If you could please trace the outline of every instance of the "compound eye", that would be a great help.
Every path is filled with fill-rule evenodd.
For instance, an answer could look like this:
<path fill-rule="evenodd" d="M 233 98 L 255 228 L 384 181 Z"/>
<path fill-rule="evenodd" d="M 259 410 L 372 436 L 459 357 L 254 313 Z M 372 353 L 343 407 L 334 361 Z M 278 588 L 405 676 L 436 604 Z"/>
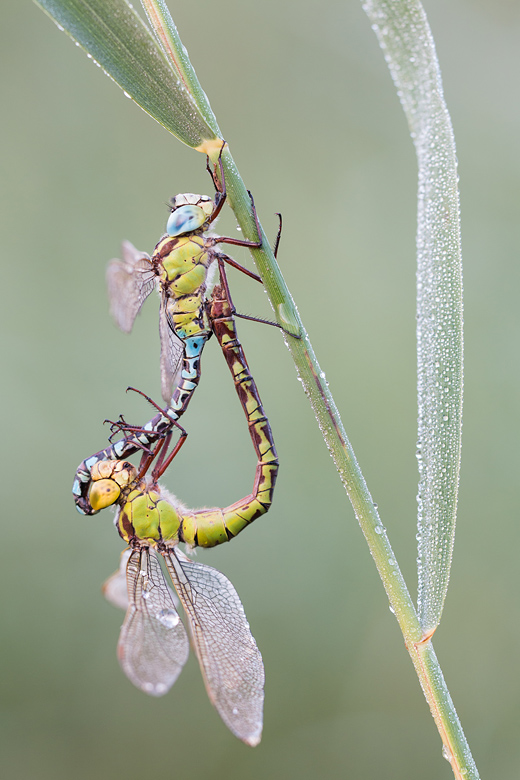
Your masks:
<path fill-rule="evenodd" d="M 91 470 L 91 476 L 92 480 L 96 481 L 97 480 L 110 478 L 113 474 L 116 461 L 108 460 L 103 461 L 99 461 L 95 463 Z"/>
<path fill-rule="evenodd" d="M 93 510 L 98 511 L 115 503 L 121 494 L 121 490 L 118 484 L 113 479 L 102 479 L 93 483 L 90 489 L 88 497 Z"/>
<path fill-rule="evenodd" d="M 187 204 L 178 208 L 172 212 L 167 222 L 166 231 L 168 235 L 173 237 L 195 231 L 203 225 L 207 217 L 203 210 L 198 206 Z"/>

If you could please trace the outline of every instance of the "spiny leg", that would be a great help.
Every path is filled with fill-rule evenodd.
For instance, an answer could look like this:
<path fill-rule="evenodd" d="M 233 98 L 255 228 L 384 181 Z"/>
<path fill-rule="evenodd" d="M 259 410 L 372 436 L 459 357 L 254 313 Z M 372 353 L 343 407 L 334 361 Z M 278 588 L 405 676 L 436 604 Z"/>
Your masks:
<path fill-rule="evenodd" d="M 248 194 L 251 201 L 252 212 L 255 220 L 256 230 L 259 238 L 257 242 L 246 239 L 238 239 L 230 237 L 216 237 L 215 243 L 227 243 L 233 245 L 246 247 L 251 249 L 254 248 L 260 249 L 263 245 L 261 229 L 252 193 L 248 189 Z"/>
<path fill-rule="evenodd" d="M 232 302 L 226 275 L 225 271 L 224 262 L 236 268 L 236 263 L 227 255 L 223 253 L 219 253 L 216 255 L 219 265 L 219 270 L 221 277 L 221 283 L 225 285 L 227 297 L 234 316 L 238 318 L 269 325 L 277 328 L 281 330 L 287 335 L 293 338 L 301 339 L 300 334 L 294 334 L 285 329 L 280 323 L 256 316 L 242 314 L 237 312 Z M 239 268 L 250 275 L 247 269 Z M 280 233 L 280 231 L 277 238 L 277 246 Z"/>
<path fill-rule="evenodd" d="M 218 158 L 218 163 L 220 170 L 221 183 L 216 174 L 216 163 L 212 168 L 210 164 L 210 159 L 207 155 L 206 162 L 206 168 L 211 177 L 216 193 L 215 202 L 215 206 L 209 220 L 209 224 L 213 223 L 218 217 L 225 202 L 227 195 L 222 158 L 223 151 L 226 145 L 224 140 Z"/>
<path fill-rule="evenodd" d="M 179 438 L 169 455 L 165 457 L 168 447 L 164 446 L 161 451 L 161 453 L 152 473 L 152 479 L 154 483 L 158 480 L 171 464 L 185 442 L 188 434 L 185 431 Z"/>
<path fill-rule="evenodd" d="M 181 426 L 179 422 L 168 413 L 168 410 L 163 409 L 146 394 L 142 391 L 133 387 L 128 387 L 126 392 L 133 391 L 140 395 L 157 410 L 165 421 L 168 421 L 162 430 L 158 430 L 156 425 L 153 431 L 154 436 L 160 440 L 160 447 L 155 449 L 151 449 L 147 446 L 150 442 L 144 443 L 138 440 L 139 435 L 148 436 L 152 431 L 147 427 L 128 424 L 122 415 L 121 415 L 118 421 L 113 422 L 109 420 L 104 421 L 110 423 L 113 429 L 110 439 L 117 433 L 130 434 L 132 441 L 139 449 L 143 450 L 143 456 L 152 457 L 148 466 L 143 473 L 148 470 L 149 466 L 158 455 L 166 440 L 168 441 L 167 448 L 172 434 L 172 428 L 176 427 L 180 433 L 179 441 L 184 442 L 188 435 L 186 430 Z"/>
<path fill-rule="evenodd" d="M 282 217 L 281 213 L 277 212 L 276 211 L 276 216 L 280 217 L 279 218 L 279 226 L 278 230 L 277 235 L 273 249 L 273 253 L 276 260 L 282 231 Z"/>
<path fill-rule="evenodd" d="M 227 197 L 227 190 L 222 159 L 222 154 L 227 142 L 224 142 L 219 153 L 218 162 L 212 167 L 210 163 L 209 155 L 206 159 L 206 168 L 211 177 L 216 191 L 215 206 L 209 220 L 209 224 L 215 221 L 219 215 Z M 259 240 L 255 242 L 245 239 L 236 239 L 228 237 L 218 237 L 218 242 L 230 243 L 230 244 L 252 248 L 262 248 L 261 229 L 252 194 L 248 189 L 248 194 L 250 198 L 258 236 Z M 220 176 L 220 181 L 216 174 L 217 165 L 219 166 Z"/>
<path fill-rule="evenodd" d="M 161 441 L 156 444 L 155 448 L 149 455 L 143 454 L 139 467 L 137 479 L 142 479 L 148 472 L 153 461 L 157 458 L 157 461 L 151 474 L 152 481 L 152 485 L 156 485 L 158 480 L 169 466 L 185 442 L 187 437 L 187 432 L 183 431 L 169 455 L 166 458 L 172 435 L 172 430 L 170 430 Z"/>

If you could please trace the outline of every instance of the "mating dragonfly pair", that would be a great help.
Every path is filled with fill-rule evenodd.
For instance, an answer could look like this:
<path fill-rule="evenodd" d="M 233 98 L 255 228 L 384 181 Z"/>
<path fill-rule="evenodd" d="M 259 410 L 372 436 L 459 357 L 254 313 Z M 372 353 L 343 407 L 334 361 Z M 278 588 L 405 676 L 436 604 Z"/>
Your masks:
<path fill-rule="evenodd" d="M 163 558 L 184 611 L 209 696 L 229 730 L 249 745 L 256 745 L 261 739 L 264 673 L 262 660 L 235 589 L 222 573 L 183 554 L 177 545 L 210 547 L 230 540 L 269 508 L 279 466 L 272 433 L 236 331 L 236 324 L 225 269 L 227 263 L 262 281 L 216 248 L 223 243 L 259 248 L 262 243 L 210 235 L 207 231 L 220 213 L 226 197 L 223 167 L 219 158 L 219 174 L 207 164 L 216 189 L 215 199 L 186 193 L 173 198 L 165 235 L 158 243 L 152 256 L 137 251 L 128 241 L 123 244 L 123 259 L 111 261 L 107 275 L 111 310 L 118 326 L 129 332 L 144 301 L 155 287 L 160 291 L 160 321 L 162 394 L 167 404 L 144 426 L 129 426 L 122 417 L 112 428 L 124 437 L 81 462 L 72 489 L 78 510 L 89 516 L 110 505 L 117 505 L 116 527 L 129 548 L 122 555 L 120 568 L 104 585 L 105 598 L 127 611 L 118 643 L 118 655 L 123 671 L 138 688 L 157 697 L 170 690 L 188 657 L 188 639 L 160 565 L 158 554 Z M 185 411 L 200 380 L 200 356 L 210 334 L 216 335 L 233 378 L 236 391 L 246 416 L 250 436 L 257 458 L 253 492 L 226 508 L 190 510 L 157 482 L 184 443 L 187 433 L 178 421 Z M 138 468 L 125 459 L 140 451 L 142 456 Z M 213 271 L 217 270 L 219 279 L 208 298 Z M 168 452 L 175 429 L 181 433 L 176 445 Z"/>

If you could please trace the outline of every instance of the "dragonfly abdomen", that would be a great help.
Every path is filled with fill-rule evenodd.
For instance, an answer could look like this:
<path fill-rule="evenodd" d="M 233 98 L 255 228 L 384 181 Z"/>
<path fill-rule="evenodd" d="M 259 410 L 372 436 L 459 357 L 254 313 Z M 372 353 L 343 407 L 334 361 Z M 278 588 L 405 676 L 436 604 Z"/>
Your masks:
<path fill-rule="evenodd" d="M 184 356 L 180 379 L 175 389 L 168 408 L 164 413 L 165 419 L 172 416 L 175 420 L 184 413 L 200 380 L 201 373 L 200 362 L 201 354 L 210 331 L 206 330 L 202 330 L 198 335 L 189 337 L 184 340 Z"/>
<path fill-rule="evenodd" d="M 166 311 L 168 319 L 172 326 L 175 333 L 183 340 L 195 335 L 203 331 L 207 331 L 204 320 L 205 285 L 204 290 L 197 293 L 174 298 L 169 297 L 166 307 Z"/>
<path fill-rule="evenodd" d="M 252 493 L 227 507 L 222 508 L 199 510 L 182 516 L 180 530 L 180 540 L 191 546 L 212 547 L 231 540 L 255 520 L 267 512 L 272 502 L 272 497 L 278 469 L 278 459 L 267 462 L 259 462 L 257 465 L 254 489 Z"/>

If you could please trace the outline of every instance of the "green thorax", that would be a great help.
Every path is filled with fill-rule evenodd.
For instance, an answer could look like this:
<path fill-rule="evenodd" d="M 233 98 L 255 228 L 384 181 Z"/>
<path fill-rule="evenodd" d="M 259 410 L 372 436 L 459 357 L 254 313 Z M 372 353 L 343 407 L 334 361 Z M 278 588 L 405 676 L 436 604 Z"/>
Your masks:
<path fill-rule="evenodd" d="M 167 313 L 177 335 L 182 339 L 197 335 L 206 330 L 203 315 L 209 269 L 214 259 L 213 253 L 202 235 L 202 231 L 177 237 L 166 236 L 157 244 L 153 258 L 159 262 L 160 278 L 167 293 Z"/>
<path fill-rule="evenodd" d="M 163 542 L 173 544 L 177 542 L 180 523 L 179 515 L 171 502 L 162 498 L 160 492 L 155 490 L 144 490 L 140 487 L 133 490 L 129 493 L 124 504 L 122 505 L 116 521 L 118 530 L 122 538 L 127 542 L 136 540 L 151 543 Z"/>

